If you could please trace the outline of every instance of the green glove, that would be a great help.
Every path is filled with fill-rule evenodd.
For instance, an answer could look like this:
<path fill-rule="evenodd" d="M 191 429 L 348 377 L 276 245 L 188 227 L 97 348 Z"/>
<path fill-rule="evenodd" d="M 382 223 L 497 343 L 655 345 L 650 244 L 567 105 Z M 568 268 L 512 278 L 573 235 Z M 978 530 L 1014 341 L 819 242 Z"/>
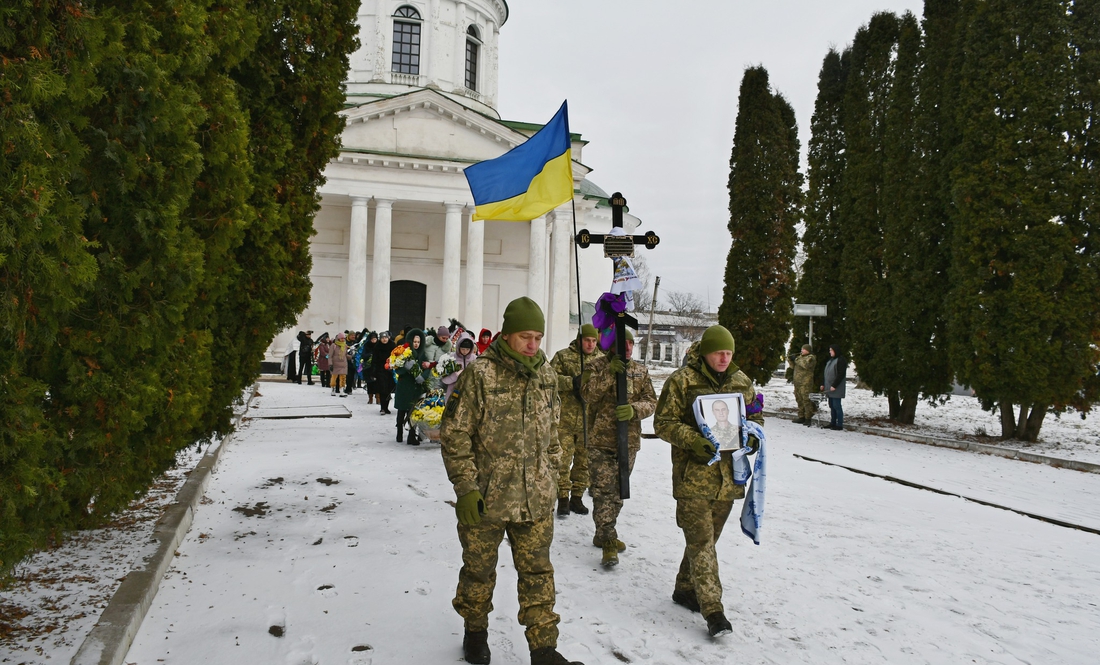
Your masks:
<path fill-rule="evenodd" d="M 634 408 L 629 404 L 617 406 L 615 410 L 615 416 L 618 421 L 628 421 L 634 419 Z"/>
<path fill-rule="evenodd" d="M 747 444 L 750 449 L 750 454 L 755 454 L 759 449 L 760 443 L 759 439 L 755 435 L 749 434 L 747 437 Z"/>
<path fill-rule="evenodd" d="M 695 461 L 706 464 L 713 458 L 716 451 L 716 448 L 710 440 L 702 436 L 698 436 L 691 442 L 691 453 Z"/>
<path fill-rule="evenodd" d="M 592 373 L 592 369 L 586 369 L 581 375 L 581 386 L 587 384 L 591 377 Z"/>
<path fill-rule="evenodd" d="M 625 362 L 618 356 L 616 355 L 611 357 L 609 364 L 611 371 L 616 374 L 622 374 L 625 370 Z"/>
<path fill-rule="evenodd" d="M 456 514 L 461 525 L 472 526 L 479 524 L 485 509 L 484 500 L 479 490 L 475 490 L 466 494 L 459 498 L 456 504 Z"/>

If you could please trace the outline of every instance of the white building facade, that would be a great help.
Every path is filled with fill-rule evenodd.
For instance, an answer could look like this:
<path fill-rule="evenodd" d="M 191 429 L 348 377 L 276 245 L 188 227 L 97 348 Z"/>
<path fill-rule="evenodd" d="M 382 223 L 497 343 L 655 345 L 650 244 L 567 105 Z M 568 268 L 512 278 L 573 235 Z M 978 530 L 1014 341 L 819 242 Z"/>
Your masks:
<path fill-rule="evenodd" d="M 576 228 L 604 234 L 612 227 L 606 193 L 585 178 L 591 170 L 581 162 L 585 143 L 577 133 L 572 136 L 575 200 L 531 222 L 471 221 L 473 202 L 463 171 L 466 166 L 502 155 L 530 137 L 542 125 L 502 120 L 497 112 L 498 36 L 509 15 L 503 0 L 363 0 L 358 19 L 361 48 L 351 57 L 341 154 L 328 165 L 312 240 L 312 300 L 296 324 L 275 338 L 268 359 L 279 357 L 298 331 L 388 330 L 445 324 L 454 317 L 471 330 L 499 330 L 504 308 L 514 298 L 527 295 L 539 303 L 548 317 L 544 349 L 550 354 L 568 344 L 577 335 L 577 287 L 584 302 L 591 303 L 610 287 L 612 267 L 597 245 L 580 251 L 580 285 L 574 251 L 574 206 Z M 629 233 L 637 228 L 640 220 L 628 214 L 623 219 Z M 557 108 L 548 108 L 542 121 L 548 120 Z"/>

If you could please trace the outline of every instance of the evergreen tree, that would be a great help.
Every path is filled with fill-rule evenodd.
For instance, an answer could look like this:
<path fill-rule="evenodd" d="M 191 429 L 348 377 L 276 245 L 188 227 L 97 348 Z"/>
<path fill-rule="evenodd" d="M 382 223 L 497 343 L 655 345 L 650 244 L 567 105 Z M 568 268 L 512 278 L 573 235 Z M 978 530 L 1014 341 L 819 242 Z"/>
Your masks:
<path fill-rule="evenodd" d="M 794 284 L 793 263 L 796 241 L 795 225 L 799 222 L 802 177 L 799 171 L 799 144 L 793 110 L 784 98 L 770 89 L 767 72 L 762 66 L 746 69 L 741 83 L 729 177 L 730 205 L 730 229 L 733 239 L 726 267 L 723 301 L 719 309 L 719 321 L 733 333 L 737 342 L 734 362 L 757 383 L 766 384 L 781 360 L 791 321 L 791 299 Z"/>
<path fill-rule="evenodd" d="M 887 123 L 893 82 L 894 54 L 897 47 L 901 22 L 893 13 L 876 13 L 869 23 L 858 30 L 852 45 L 852 63 L 844 98 L 844 118 L 847 151 L 840 210 L 841 235 L 844 243 L 841 272 L 847 303 L 847 328 L 852 356 L 860 378 L 877 395 L 885 394 L 889 397 L 891 419 L 899 416 L 900 406 L 897 390 L 891 384 L 894 349 L 893 326 L 885 307 L 890 294 L 885 281 L 884 232 L 886 209 L 891 203 L 885 197 L 886 181 Z"/>
<path fill-rule="evenodd" d="M 797 303 L 826 304 L 828 308 L 828 317 L 814 319 L 815 339 L 822 341 L 816 345 L 822 349 L 828 344 L 838 344 L 845 350 L 848 338 L 846 330 L 846 300 L 840 273 L 840 265 L 844 244 L 840 232 L 839 211 L 845 162 L 846 142 L 843 114 L 844 95 L 849 71 L 850 50 L 840 53 L 831 49 L 825 57 L 821 68 L 808 148 L 808 191 L 806 197 L 805 228 L 802 240 L 805 256 L 795 294 Z M 808 318 L 795 317 L 794 334 L 789 352 L 794 354 L 808 339 Z M 817 363 L 817 385 L 823 382 L 824 363 Z"/>
<path fill-rule="evenodd" d="M 1071 196 L 1071 210 L 1067 223 L 1090 265 L 1094 285 L 1100 288 L 1100 0 L 1076 0 L 1072 3 L 1071 20 L 1071 50 L 1073 78 L 1073 99 L 1071 103 L 1071 150 L 1075 183 Z M 1071 404 L 1084 415 L 1100 398 L 1100 317 L 1100 307 L 1093 305 L 1091 357 L 1086 361 L 1091 367 L 1091 374 L 1085 378 L 1082 388 Z M 1092 303 L 1100 303 L 1100 290 L 1093 297 Z"/>
<path fill-rule="evenodd" d="M 972 386 L 985 409 L 1000 409 L 1003 436 L 1035 441 L 1048 408 L 1059 410 L 1072 403 L 1096 372 L 1096 276 L 1082 238 L 1074 231 L 1071 144 L 1072 116 L 1065 112 L 1073 100 L 1068 3 L 1049 0 L 1018 2 L 968 0 L 964 5 L 968 20 L 958 100 L 959 143 L 953 169 L 956 216 L 954 234 L 953 282 L 949 323 L 951 359 L 962 381 Z"/>
<path fill-rule="evenodd" d="M 57 432 L 41 408 L 47 397 L 47 385 L 27 371 L 54 344 L 61 328 L 61 319 L 77 305 L 96 276 L 96 266 L 81 231 L 85 213 L 79 197 L 69 190 L 73 174 L 86 152 L 79 139 L 83 111 L 101 94 L 96 85 L 93 56 L 102 37 L 98 24 L 88 17 L 80 2 L 19 2 L 0 8 L 0 328 L 0 574 L 11 567 L 21 554 L 58 532 L 66 509 L 62 493 L 64 481 Z"/>
<path fill-rule="evenodd" d="M 946 129 L 937 116 L 940 101 L 935 95 L 945 92 L 946 69 L 921 67 L 921 59 L 951 54 L 931 54 L 921 46 L 921 29 L 913 16 L 906 12 L 901 21 L 886 126 L 884 177 L 884 260 L 887 297 L 881 303 L 883 323 L 888 323 L 891 353 L 874 356 L 882 365 L 869 373 L 884 376 L 883 388 L 891 399 L 891 411 L 899 423 L 913 424 L 918 398 L 934 399 L 950 391 L 952 378 L 947 357 L 945 298 L 949 289 L 950 244 L 946 240 L 947 222 L 937 169 L 942 168 L 941 132 Z M 930 97 L 918 93 L 919 83 L 929 85 Z M 941 17 L 935 17 L 937 31 Z"/>
<path fill-rule="evenodd" d="M 311 288 L 309 243 L 314 215 L 319 208 L 318 188 L 323 182 L 322 170 L 337 155 L 344 118 L 336 114 L 344 107 L 344 86 L 351 53 L 358 47 L 356 19 L 359 0 L 283 0 L 279 2 L 248 0 L 244 4 L 260 29 L 255 51 L 231 73 L 241 89 L 240 97 L 250 117 L 250 150 L 255 179 L 249 203 L 255 215 L 235 253 L 236 282 L 218 309 L 219 337 L 214 352 L 221 379 L 212 387 L 221 410 L 208 413 L 207 428 L 225 432 L 232 416 L 228 406 L 258 376 L 260 363 L 273 336 L 292 323 L 308 304 Z"/>

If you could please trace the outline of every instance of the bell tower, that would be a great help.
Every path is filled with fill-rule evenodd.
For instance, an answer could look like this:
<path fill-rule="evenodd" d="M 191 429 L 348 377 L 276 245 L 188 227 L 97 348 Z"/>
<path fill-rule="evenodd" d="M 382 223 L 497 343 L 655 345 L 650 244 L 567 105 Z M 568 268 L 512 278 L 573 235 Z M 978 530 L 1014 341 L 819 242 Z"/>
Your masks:
<path fill-rule="evenodd" d="M 356 104 L 399 95 L 421 88 L 434 89 L 468 107 L 497 118 L 498 57 L 499 29 L 508 19 L 509 11 L 506 0 L 363 0 L 358 15 L 360 49 L 351 56 L 347 87 L 348 103 Z"/>

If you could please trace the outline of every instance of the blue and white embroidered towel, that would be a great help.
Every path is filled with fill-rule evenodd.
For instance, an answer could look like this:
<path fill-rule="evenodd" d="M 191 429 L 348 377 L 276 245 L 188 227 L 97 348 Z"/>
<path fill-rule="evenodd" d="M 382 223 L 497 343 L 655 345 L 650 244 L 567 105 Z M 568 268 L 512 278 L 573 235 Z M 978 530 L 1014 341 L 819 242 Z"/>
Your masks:
<path fill-rule="evenodd" d="M 764 513 L 766 478 L 766 438 L 763 428 L 754 421 L 742 420 L 745 446 L 733 454 L 734 482 L 742 485 L 751 480 L 742 508 L 740 520 L 743 533 L 751 538 L 756 545 L 760 544 L 759 536 Z M 759 448 L 751 470 L 748 455 L 747 438 L 751 434 L 759 439 Z"/>

